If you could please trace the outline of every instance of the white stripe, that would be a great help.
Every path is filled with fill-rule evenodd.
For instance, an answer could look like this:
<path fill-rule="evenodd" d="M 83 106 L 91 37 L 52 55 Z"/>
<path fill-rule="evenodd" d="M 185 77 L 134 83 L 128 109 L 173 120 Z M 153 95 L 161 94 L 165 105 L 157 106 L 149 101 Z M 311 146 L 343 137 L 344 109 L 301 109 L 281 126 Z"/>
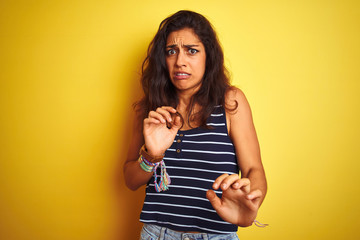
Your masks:
<path fill-rule="evenodd" d="M 194 150 L 187 149 L 183 149 L 180 151 L 187 152 L 195 152 L 202 153 L 217 154 L 224 154 L 235 155 L 235 153 L 231 152 L 218 152 L 210 151 Z"/>
<path fill-rule="evenodd" d="M 181 158 L 181 159 L 176 158 L 172 158 L 164 157 L 164 160 L 170 160 L 179 161 L 179 160 L 183 161 L 198 162 L 210 164 L 224 164 L 237 165 L 237 163 L 233 162 L 213 162 L 204 160 L 194 159 Z"/>
<path fill-rule="evenodd" d="M 180 188 L 182 188 L 194 190 L 198 190 L 207 192 L 209 189 L 200 188 L 196 187 L 185 186 L 173 185 L 170 184 L 171 187 Z M 214 189 L 214 192 L 218 194 L 222 194 L 222 191 L 215 191 Z"/>
<path fill-rule="evenodd" d="M 182 215 L 178 214 L 166 213 L 155 211 L 142 211 L 142 213 L 155 214 L 166 215 L 178 217 L 189 218 L 194 218 L 199 219 L 210 222 L 221 223 L 219 224 L 224 224 L 224 222 L 222 221 L 213 220 L 209 219 L 196 216 L 192 216 Z M 225 222 L 225 223 L 230 224 L 230 223 Z"/>
<path fill-rule="evenodd" d="M 157 223 L 168 224 L 174 226 L 187 227 L 192 228 L 190 227 L 195 227 L 201 229 L 213 232 L 216 232 L 222 234 L 231 234 L 236 232 L 217 231 L 219 230 L 210 229 L 201 227 L 200 227 L 196 225 L 189 225 L 177 224 L 169 222 L 160 221 L 148 220 L 140 219 L 141 222 L 150 223 Z M 224 224 L 229 224 L 226 222 L 224 222 Z"/>
<path fill-rule="evenodd" d="M 144 204 L 153 205 L 159 205 L 163 206 L 162 205 L 174 207 L 185 208 L 198 209 L 211 212 L 215 212 L 216 214 L 216 211 L 215 210 L 199 207 L 190 206 L 174 204 L 170 204 L 158 202 L 144 202 Z"/>
<path fill-rule="evenodd" d="M 182 188 L 194 190 L 205 191 L 206 193 L 209 189 L 200 188 L 196 187 L 184 186 L 174 185 L 170 184 L 169 187 L 172 188 L 170 187 L 177 188 Z M 213 191 L 218 194 L 222 194 L 222 191 Z M 151 187 L 155 186 L 152 182 L 151 184 L 147 185 Z"/>
<path fill-rule="evenodd" d="M 201 153 L 216 154 L 222 154 L 235 155 L 235 153 L 231 152 L 219 152 L 209 151 L 197 150 L 185 149 L 181 149 L 181 151 L 186 152 L 194 152 Z M 176 149 L 172 149 L 170 148 L 166 150 L 172 151 L 176 151 Z"/>
<path fill-rule="evenodd" d="M 207 132 L 207 133 L 191 134 L 186 134 L 183 136 L 190 137 L 196 136 L 211 135 L 216 135 L 225 136 L 229 136 L 225 133 L 219 133 L 211 132 Z"/>
<path fill-rule="evenodd" d="M 231 143 L 220 142 L 206 141 L 193 141 L 183 140 L 182 142 L 190 143 L 199 144 L 215 144 L 224 145 L 228 145 L 233 146 L 233 144 Z"/>
<path fill-rule="evenodd" d="M 225 123 L 208 123 L 205 125 L 212 126 L 225 126 Z"/>
<path fill-rule="evenodd" d="M 207 170 L 203 169 L 190 168 L 180 167 L 167 166 L 167 169 L 175 169 L 190 170 L 197 171 L 210 172 L 222 174 L 226 173 L 230 175 L 235 173 L 232 172 L 220 171 Z"/>
<path fill-rule="evenodd" d="M 171 178 L 172 179 L 176 178 L 185 179 L 189 179 L 203 181 L 209 182 L 213 183 L 215 180 L 209 179 L 205 179 L 192 177 L 176 176 L 172 175 Z"/>
<path fill-rule="evenodd" d="M 223 116 L 223 113 L 219 114 L 211 114 L 211 116 L 216 117 L 217 117 Z"/>
<path fill-rule="evenodd" d="M 164 193 L 146 193 L 146 195 L 164 196 L 169 197 L 183 198 L 194 199 L 198 200 L 207 201 L 208 203 L 208 199 L 206 198 L 195 197 L 182 195 L 171 195 Z"/>

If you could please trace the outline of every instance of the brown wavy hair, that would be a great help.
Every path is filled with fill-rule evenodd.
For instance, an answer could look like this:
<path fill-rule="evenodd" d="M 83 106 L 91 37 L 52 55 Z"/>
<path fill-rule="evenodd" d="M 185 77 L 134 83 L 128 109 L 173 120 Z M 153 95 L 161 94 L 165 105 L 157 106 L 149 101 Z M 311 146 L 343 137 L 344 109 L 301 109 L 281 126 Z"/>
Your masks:
<path fill-rule="evenodd" d="M 226 107 L 225 100 L 225 93 L 231 87 L 228 72 L 224 65 L 224 56 L 216 34 L 210 22 L 202 15 L 192 11 L 181 10 L 163 20 L 160 24 L 158 31 L 148 47 L 147 56 L 142 65 L 142 73 L 141 80 L 144 96 L 139 102 L 134 105 L 140 105 L 140 109 L 144 110 L 145 116 L 150 111 L 162 106 L 171 106 L 175 108 L 178 104 L 178 99 L 175 88 L 170 79 L 169 73 L 166 64 L 166 45 L 167 39 L 170 33 L 185 28 L 189 28 L 193 30 L 205 47 L 206 57 L 206 64 L 205 71 L 199 91 L 194 94 L 187 109 L 189 113 L 187 119 L 188 124 L 195 119 L 199 122 L 201 127 L 209 128 L 205 125 L 208 118 L 216 105 L 221 105 Z M 196 103 L 202 107 L 199 112 L 194 113 L 193 110 Z M 237 104 L 233 109 L 237 108 Z"/>

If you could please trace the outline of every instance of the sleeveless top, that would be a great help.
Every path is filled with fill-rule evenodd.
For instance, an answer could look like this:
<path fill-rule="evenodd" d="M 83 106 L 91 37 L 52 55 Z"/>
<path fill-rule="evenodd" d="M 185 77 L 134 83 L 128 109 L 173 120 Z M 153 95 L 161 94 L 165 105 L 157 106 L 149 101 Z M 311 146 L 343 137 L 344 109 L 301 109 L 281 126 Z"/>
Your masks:
<path fill-rule="evenodd" d="M 171 179 L 169 190 L 161 192 L 156 192 L 154 185 L 154 177 L 151 178 L 146 187 L 146 195 L 140 217 L 141 222 L 169 228 L 176 231 L 191 231 L 220 234 L 232 233 L 237 231 L 237 226 L 229 223 L 221 219 L 213 208 L 206 196 L 206 191 L 212 189 L 212 185 L 216 178 L 224 173 L 233 174 L 239 173 L 234 147 L 231 141 L 227 130 L 225 110 L 222 106 L 216 106 L 210 117 L 207 120 L 207 124 L 212 129 L 205 129 L 200 127 L 183 131 L 179 130 L 172 145 L 165 153 L 164 162 L 165 162 L 167 171 Z M 222 191 L 218 190 L 214 192 L 221 198 Z"/>

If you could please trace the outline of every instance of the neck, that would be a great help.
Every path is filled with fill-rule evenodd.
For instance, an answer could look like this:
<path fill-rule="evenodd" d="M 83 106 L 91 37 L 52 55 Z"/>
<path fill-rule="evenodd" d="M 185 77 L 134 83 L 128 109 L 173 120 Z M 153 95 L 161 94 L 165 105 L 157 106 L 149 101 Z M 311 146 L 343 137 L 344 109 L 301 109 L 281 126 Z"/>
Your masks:
<path fill-rule="evenodd" d="M 196 87 L 198 88 L 193 89 L 183 90 L 179 90 L 177 91 L 177 95 L 179 100 L 179 104 L 178 107 L 181 107 L 183 109 L 187 109 L 191 101 L 191 99 L 196 93 L 200 88 L 200 86 Z"/>
<path fill-rule="evenodd" d="M 196 103 L 194 104 L 193 109 L 192 108 L 190 113 L 190 110 L 191 98 L 194 96 L 195 92 L 190 93 L 188 92 L 178 92 L 178 97 L 179 101 L 177 106 L 177 110 L 183 117 L 185 121 L 184 126 L 185 130 L 186 129 L 190 128 L 187 121 L 189 116 L 199 111 L 200 110 L 200 106 Z M 195 119 L 194 126 L 197 124 Z"/>
<path fill-rule="evenodd" d="M 179 102 L 177 107 L 178 109 L 179 110 L 183 112 L 187 110 L 191 102 L 191 98 L 193 97 L 195 93 L 193 93 L 182 91 L 178 91 L 180 92 L 177 92 Z"/>

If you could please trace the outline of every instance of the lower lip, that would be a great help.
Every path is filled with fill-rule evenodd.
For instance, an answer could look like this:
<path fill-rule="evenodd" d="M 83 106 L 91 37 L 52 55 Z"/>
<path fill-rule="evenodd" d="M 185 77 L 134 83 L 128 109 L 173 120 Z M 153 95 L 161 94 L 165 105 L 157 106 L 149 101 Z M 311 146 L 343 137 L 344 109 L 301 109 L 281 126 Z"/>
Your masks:
<path fill-rule="evenodd" d="M 182 80 L 187 79 L 192 75 L 175 75 L 174 78 L 176 80 Z"/>

